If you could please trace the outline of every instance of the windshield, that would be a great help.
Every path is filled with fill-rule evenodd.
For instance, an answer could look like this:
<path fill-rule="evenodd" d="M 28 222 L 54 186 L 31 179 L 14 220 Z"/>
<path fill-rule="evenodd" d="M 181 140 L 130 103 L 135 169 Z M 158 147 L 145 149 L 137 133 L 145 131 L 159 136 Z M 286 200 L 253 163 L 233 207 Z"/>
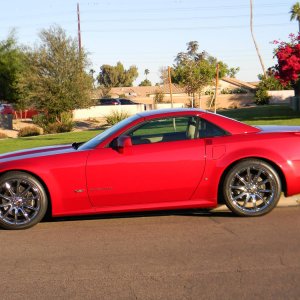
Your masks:
<path fill-rule="evenodd" d="M 139 117 L 138 115 L 134 115 L 121 121 L 113 126 L 109 128 L 85 143 L 78 147 L 80 148 L 77 149 L 82 150 L 86 150 L 95 148 L 96 146 L 107 138 L 111 135 L 112 135 L 124 127 L 125 127 L 132 122 L 140 118 Z"/>

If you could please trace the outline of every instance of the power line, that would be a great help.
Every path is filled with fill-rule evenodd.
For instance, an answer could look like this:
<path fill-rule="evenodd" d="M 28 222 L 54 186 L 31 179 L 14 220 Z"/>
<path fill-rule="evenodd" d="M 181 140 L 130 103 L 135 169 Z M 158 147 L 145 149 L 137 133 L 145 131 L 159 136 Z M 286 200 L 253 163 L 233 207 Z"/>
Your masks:
<path fill-rule="evenodd" d="M 104 6 L 98 9 L 88 10 L 82 9 L 85 5 L 82 2 L 81 7 L 81 15 L 84 15 L 86 13 L 101 13 L 101 18 L 104 14 L 120 12 L 123 13 L 129 12 L 132 13 L 138 12 L 137 13 L 143 12 L 141 13 L 157 12 L 161 13 L 162 7 L 152 8 L 128 8 L 128 7 L 120 9 L 106 9 Z M 178 11 L 182 12 L 184 11 L 213 10 L 239 9 L 244 8 L 248 10 L 249 6 L 241 4 L 243 5 L 229 5 L 207 6 L 185 7 L 169 7 L 167 8 L 169 12 L 174 11 Z M 65 17 L 67 14 L 71 16 L 74 14 L 74 10 L 64 10 L 49 12 L 48 8 L 47 11 L 37 14 L 15 15 L 14 17 L 19 19 L 32 19 L 37 17 L 42 18 L 55 15 L 56 16 L 61 16 Z M 256 4 L 256 11 L 260 8 L 264 8 L 287 7 L 287 4 L 283 4 L 282 2 L 273 2 L 269 4 Z M 2 16 L 0 21 L 11 20 L 11 16 L 6 17 Z"/>
<path fill-rule="evenodd" d="M 152 21 L 156 22 L 161 21 L 165 22 L 176 21 L 181 21 L 188 20 L 186 21 L 195 20 L 207 20 L 224 19 L 247 18 L 249 17 L 249 14 L 236 14 L 238 15 L 233 15 L 225 16 L 227 15 L 214 16 L 192 17 L 183 17 L 165 18 L 167 17 L 161 18 L 142 18 L 120 19 L 103 19 L 95 20 L 87 19 L 83 19 L 81 14 L 81 23 L 87 24 L 90 23 L 104 23 L 108 22 L 117 23 L 134 23 L 140 21 Z M 44 26 L 46 24 L 40 23 L 32 23 L 30 24 L 22 24 L 22 28 L 28 28 L 32 27 L 37 28 Z M 255 18 L 270 16 L 284 16 L 287 14 L 281 13 L 271 13 L 269 14 L 257 14 L 256 13 Z M 74 24 L 75 21 L 74 18 L 71 20 L 64 20 L 64 24 Z M 11 28 L 11 26 L 6 26 L 7 29 Z M 5 28 L 2 25 L 2 29 Z"/>
<path fill-rule="evenodd" d="M 163 31 L 175 31 L 196 30 L 200 30 L 202 29 L 207 30 L 211 30 L 228 29 L 236 29 L 247 28 L 250 26 L 246 25 L 229 25 L 227 26 L 222 25 L 218 26 L 203 26 L 185 27 L 161 28 L 163 27 L 157 28 L 124 28 L 110 29 L 98 30 L 94 29 L 88 30 L 84 30 L 85 33 L 100 33 L 121 32 L 149 32 L 154 31 L 152 32 Z M 269 23 L 270 24 L 263 24 L 255 25 L 255 29 L 257 27 L 278 27 L 290 25 L 290 23 L 277 23 L 273 24 Z"/>
<path fill-rule="evenodd" d="M 183 12 L 183 11 L 214 10 L 219 9 L 217 10 L 232 9 L 239 9 L 243 8 L 248 9 L 250 5 L 247 4 L 243 5 L 229 5 L 207 6 L 185 7 L 167 7 L 169 8 L 164 7 L 165 10 L 166 8 L 169 12 L 172 11 L 178 11 Z M 153 12 L 157 12 L 161 13 L 161 11 L 162 7 L 158 8 L 133 8 L 127 9 L 128 5 L 126 8 L 118 9 L 106 9 L 103 7 L 98 11 L 97 9 L 89 10 L 82 10 L 83 13 L 99 13 L 100 10 L 102 14 L 110 12 L 110 13 L 127 12 L 133 13 L 138 12 L 144 12 L 148 13 Z M 263 8 L 285 7 L 288 5 L 281 2 L 277 3 L 264 4 L 256 5 L 256 9 Z"/>
<path fill-rule="evenodd" d="M 121 23 L 130 23 L 140 21 L 167 21 L 165 22 L 172 21 L 193 20 L 206 20 L 225 19 L 229 19 L 243 17 L 248 17 L 251 15 L 249 14 L 238 14 L 234 15 L 230 15 L 212 16 L 208 16 L 186 17 L 180 17 L 166 18 L 168 17 L 160 18 L 129 18 L 131 19 L 126 18 L 122 19 L 118 18 L 114 19 L 110 18 L 111 19 L 103 19 L 103 18 L 96 20 L 95 18 L 94 20 L 88 19 L 84 19 L 82 20 L 86 23 L 102 23 L 106 22 Z M 279 16 L 284 16 L 287 14 L 283 13 L 271 13 L 269 14 L 256 14 L 255 17 Z"/>

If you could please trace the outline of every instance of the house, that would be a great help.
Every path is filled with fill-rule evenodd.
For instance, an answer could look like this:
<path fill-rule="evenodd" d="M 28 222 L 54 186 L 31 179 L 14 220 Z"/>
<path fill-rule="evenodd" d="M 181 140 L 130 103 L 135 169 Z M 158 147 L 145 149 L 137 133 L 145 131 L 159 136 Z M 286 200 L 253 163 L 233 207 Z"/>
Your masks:
<path fill-rule="evenodd" d="M 255 84 L 239 80 L 235 78 L 225 77 L 220 80 L 219 85 L 220 88 L 226 89 L 226 88 L 234 90 L 239 88 L 244 90 L 248 92 L 255 92 L 256 88 L 257 88 Z"/>
<path fill-rule="evenodd" d="M 137 102 L 145 103 L 145 104 L 149 103 L 153 103 L 154 96 L 158 93 L 162 93 L 165 97 L 170 98 L 170 88 L 169 84 L 164 85 L 156 86 L 147 86 L 125 87 L 115 87 L 110 89 L 109 95 L 116 98 L 125 97 L 133 100 Z M 186 93 L 184 88 L 174 84 L 171 85 L 172 90 L 172 94 L 174 98 L 180 96 L 185 97 L 189 97 Z M 101 98 L 101 90 L 98 89 L 93 92 L 92 97 L 93 99 L 97 99 Z"/>
<path fill-rule="evenodd" d="M 170 89 L 170 84 L 164 84 L 159 86 L 146 86 L 124 87 L 115 87 L 110 89 L 109 95 L 116 98 L 125 97 L 130 99 L 136 102 L 147 104 L 152 104 L 157 93 L 162 93 L 164 102 L 171 102 Z M 256 88 L 254 84 L 246 82 L 233 78 L 228 78 L 226 77 L 219 80 L 218 90 L 218 94 L 224 93 L 228 93 L 235 90 L 242 89 L 246 95 L 247 100 L 246 102 L 253 102 L 253 93 Z M 190 104 L 191 100 L 191 95 L 186 94 L 185 88 L 175 84 L 172 84 L 171 87 L 172 95 L 172 99 L 174 103 L 181 103 Z M 100 89 L 95 89 L 91 95 L 93 99 L 100 99 L 102 94 Z M 206 104 L 202 104 L 200 108 L 207 108 L 207 104 L 211 96 L 206 96 L 201 96 Z M 239 106 L 238 101 L 234 95 L 219 95 L 223 98 L 235 98 L 235 105 Z M 203 90 L 205 91 L 210 90 L 214 92 L 214 86 L 210 86 Z M 222 107 L 227 107 L 226 103 L 221 102 Z M 240 98 L 243 96 L 239 94 L 238 97 Z M 232 105 L 231 101 L 229 105 Z M 245 104 L 245 102 L 241 103 Z"/>

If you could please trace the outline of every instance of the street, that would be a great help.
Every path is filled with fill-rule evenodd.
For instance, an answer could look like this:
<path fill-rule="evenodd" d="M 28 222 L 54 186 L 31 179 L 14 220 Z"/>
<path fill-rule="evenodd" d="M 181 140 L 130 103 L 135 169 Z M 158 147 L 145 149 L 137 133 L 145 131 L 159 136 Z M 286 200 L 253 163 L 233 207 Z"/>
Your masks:
<path fill-rule="evenodd" d="M 263 217 L 253 218 L 238 218 L 227 212 L 210 213 L 187 211 L 176 212 L 117 215 L 75 218 L 67 218 L 43 222 L 28 230 L 18 231 L 8 231 L 0 230 L 1 242 L 1 255 L 0 272 L 1 280 L 0 291 L 1 299 L 182 299 L 295 299 L 300 297 L 300 207 L 276 208 L 272 213 Z"/>

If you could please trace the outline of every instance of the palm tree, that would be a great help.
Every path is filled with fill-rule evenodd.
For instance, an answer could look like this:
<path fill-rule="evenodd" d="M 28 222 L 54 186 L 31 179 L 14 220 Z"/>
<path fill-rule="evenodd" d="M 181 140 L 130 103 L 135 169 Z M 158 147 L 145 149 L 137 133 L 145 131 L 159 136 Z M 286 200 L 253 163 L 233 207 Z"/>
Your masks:
<path fill-rule="evenodd" d="M 97 72 L 93 69 L 90 69 L 89 73 L 93 81 L 93 88 L 95 88 L 95 81 L 94 74 Z"/>
<path fill-rule="evenodd" d="M 291 21 L 294 20 L 294 19 L 298 21 L 299 31 L 300 33 L 300 3 L 298 2 L 296 3 L 292 6 L 292 7 L 290 11 L 291 15 L 290 19 Z"/>
<path fill-rule="evenodd" d="M 253 29 L 253 8 L 252 0 L 250 0 L 250 28 L 252 37 L 256 50 L 257 54 L 259 58 L 260 62 L 263 72 L 265 78 L 267 77 L 267 73 L 266 73 L 264 64 L 258 48 L 258 46 L 254 36 Z"/>
<path fill-rule="evenodd" d="M 198 42 L 196 41 L 191 41 L 187 43 L 187 48 L 188 52 L 187 53 L 191 56 L 195 56 L 195 54 L 196 54 L 199 47 Z"/>

